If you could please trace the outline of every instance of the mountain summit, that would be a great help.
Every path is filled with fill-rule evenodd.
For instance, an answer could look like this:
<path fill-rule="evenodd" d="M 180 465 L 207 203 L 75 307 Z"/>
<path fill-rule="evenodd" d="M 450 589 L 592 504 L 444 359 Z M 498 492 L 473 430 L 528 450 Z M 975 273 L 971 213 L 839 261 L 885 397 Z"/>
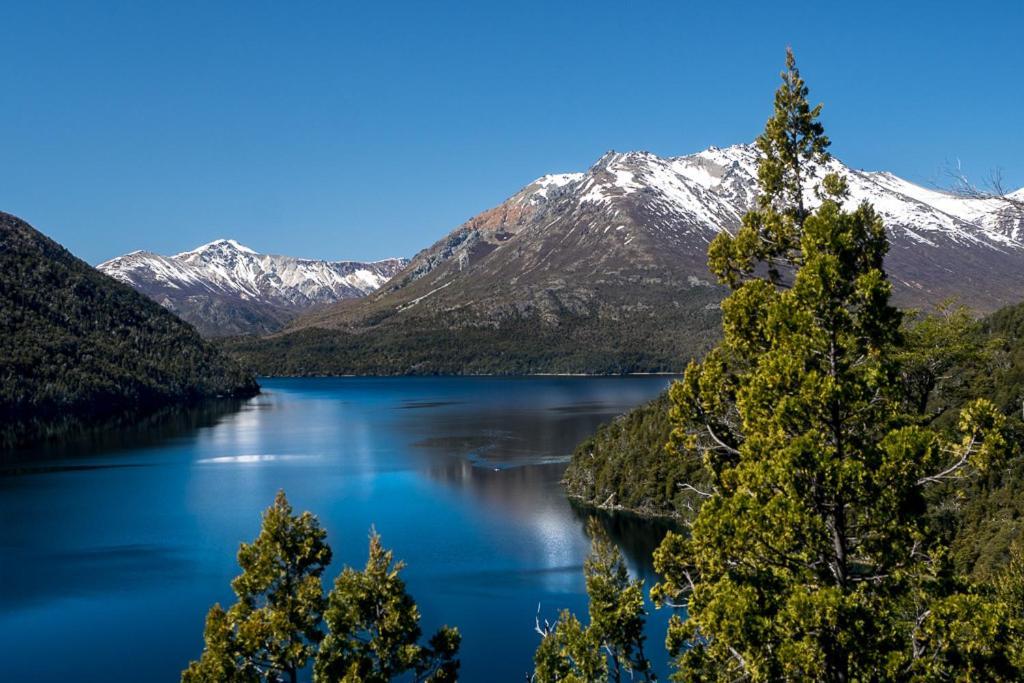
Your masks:
<path fill-rule="evenodd" d="M 143 251 L 136 251 L 102 263 L 97 268 L 103 272 L 134 287 L 195 326 L 206 336 L 270 332 L 279 329 L 298 314 L 311 308 L 366 294 L 375 290 L 408 263 L 406 259 L 397 258 L 368 263 L 353 261 L 327 261 L 261 254 L 231 239 L 220 239 L 170 257 Z"/>
<path fill-rule="evenodd" d="M 576 305 L 580 298 L 591 300 L 591 286 L 632 272 L 699 286 L 709 278 L 705 265 L 707 245 L 720 230 L 735 231 L 744 213 L 754 207 L 757 191 L 757 150 L 750 144 L 713 148 L 687 156 L 663 158 L 647 152 L 606 153 L 585 173 L 542 176 L 501 205 L 476 216 L 437 243 L 416 255 L 402 275 L 364 304 L 387 303 L 403 309 L 412 305 L 446 310 L 466 304 L 476 309 L 536 308 L 547 311 L 552 296 L 580 312 L 595 312 L 605 300 L 594 300 L 595 307 Z M 884 219 L 892 242 L 887 266 L 895 285 L 897 300 L 904 305 L 925 306 L 952 296 L 983 312 L 1024 297 L 1024 219 L 997 199 L 966 199 L 916 185 L 889 173 L 857 171 L 834 159 L 824 172 L 839 172 L 850 183 L 850 205 L 869 201 Z M 330 310 L 307 320 L 349 322 L 357 308 Z M 467 289 L 481 291 L 465 297 Z"/>
<path fill-rule="evenodd" d="M 261 372 L 576 372 L 677 369 L 710 339 L 718 323 L 717 303 L 723 295 L 706 268 L 706 247 L 718 232 L 736 230 L 744 213 L 755 205 L 758 151 L 751 145 L 736 145 L 668 159 L 646 152 L 606 153 L 585 172 L 542 176 L 494 208 L 477 215 L 416 256 L 399 274 L 371 296 L 321 309 L 296 320 L 285 336 L 246 347 Z M 854 170 L 833 159 L 821 173 L 835 171 L 848 179 L 851 204 L 870 201 L 886 223 L 891 243 L 886 265 L 900 306 L 925 307 L 953 297 L 983 313 L 1024 297 L 1024 219 L 999 200 L 966 199 L 915 185 L 888 173 Z M 306 340 L 315 338 L 316 352 L 311 352 Z M 274 360 L 262 353 L 273 347 Z"/>

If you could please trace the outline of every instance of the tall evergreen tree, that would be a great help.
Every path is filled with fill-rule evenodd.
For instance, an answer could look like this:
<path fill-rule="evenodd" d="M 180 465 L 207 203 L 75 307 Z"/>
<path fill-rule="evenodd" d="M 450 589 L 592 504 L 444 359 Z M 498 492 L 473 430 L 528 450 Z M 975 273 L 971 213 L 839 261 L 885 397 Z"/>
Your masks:
<path fill-rule="evenodd" d="M 404 675 L 412 680 L 436 683 L 456 680 L 459 666 L 457 655 L 461 639 L 457 629 L 442 626 L 432 637 L 427 646 L 419 644 L 421 633 L 419 611 L 399 575 L 404 566 L 402 562 L 394 562 L 393 552 L 384 548 L 377 532 L 371 532 L 368 561 L 363 572 L 348 567 L 338 576 L 328 599 L 325 620 L 329 630 L 317 654 L 314 671 L 317 683 L 383 683 Z"/>
<path fill-rule="evenodd" d="M 181 683 L 256 683 L 260 680 L 256 670 L 245 658 L 240 655 L 234 632 L 229 622 L 227 613 L 216 603 L 208 612 L 204 632 L 204 649 L 199 660 L 191 662 L 188 668 L 182 672 Z"/>
<path fill-rule="evenodd" d="M 565 610 L 556 623 L 543 628 L 538 625 L 542 640 L 536 652 L 534 680 L 538 683 L 553 683 L 557 681 L 590 682 L 611 680 L 620 683 L 626 676 L 630 680 L 651 681 L 655 679 L 650 662 L 644 653 L 646 609 L 643 604 L 643 579 L 630 579 L 624 559 L 597 519 L 590 518 L 586 526 L 591 539 L 591 551 L 584 563 L 584 570 L 590 623 L 584 628 L 575 616 Z"/>
<path fill-rule="evenodd" d="M 709 267 L 725 282 L 735 287 L 759 266 L 766 266 L 767 278 L 772 282 L 780 282 L 780 265 L 791 270 L 801 264 L 800 238 L 803 225 L 809 214 L 807 189 L 831 158 L 827 151 L 830 143 L 818 118 L 822 108 L 820 104 L 812 108 L 807 101 L 808 89 L 796 66 L 794 53 L 787 49 L 786 68 L 781 75 L 783 82 L 775 94 L 774 112 L 755 144 L 762 156 L 758 168 L 758 180 L 761 192 L 758 198 L 758 209 L 747 213 L 735 238 L 723 232 L 709 246 Z M 846 193 L 838 176 L 830 175 L 816 189 L 816 193 L 838 198 Z"/>
<path fill-rule="evenodd" d="M 689 619 L 672 618 L 668 642 L 679 664 L 679 680 L 801 680 L 844 681 L 913 678 L 930 651 L 920 638 L 938 618 L 932 608 L 960 590 L 949 569 L 948 555 L 925 516 L 926 490 L 988 468 L 1002 451 L 1001 416 L 986 400 L 969 404 L 960 417 L 960 437 L 949 440 L 907 410 L 900 365 L 900 313 L 889 304 L 890 288 L 882 266 L 888 244 L 882 222 L 868 204 L 844 211 L 847 189 L 842 177 L 827 173 L 828 141 L 789 51 L 773 114 L 759 140 L 761 200 L 734 236 L 721 234 L 709 248 L 709 267 L 733 292 L 722 304 L 724 340 L 701 363 L 693 363 L 671 391 L 674 444 L 702 460 L 711 482 L 688 536 L 670 534 L 655 555 L 656 567 L 665 580 L 652 592 L 658 602 L 686 606 Z"/>
<path fill-rule="evenodd" d="M 250 544 L 241 544 L 237 559 L 243 571 L 231 584 L 239 600 L 225 614 L 217 604 L 212 608 L 207 619 L 206 643 L 202 657 L 183 672 L 182 681 L 249 680 L 248 676 L 255 675 L 269 683 L 281 680 L 297 682 L 298 672 L 308 664 L 323 636 L 320 626 L 325 605 L 321 576 L 331 559 L 331 550 L 326 541 L 326 533 L 315 516 L 308 512 L 295 516 L 284 492 L 279 491 L 271 507 L 265 511 L 259 536 Z M 220 678 L 220 670 L 242 678 Z"/>
<path fill-rule="evenodd" d="M 651 665 L 644 652 L 646 612 L 643 601 L 643 579 L 630 579 L 623 556 L 596 518 L 592 517 L 588 521 L 588 533 L 591 538 L 591 551 L 584 564 L 585 583 L 589 602 L 588 610 L 590 619 L 589 630 L 593 632 L 609 658 L 611 678 L 618 683 L 626 673 L 630 680 L 654 680 Z"/>
<path fill-rule="evenodd" d="M 600 639 L 596 631 L 584 627 L 569 610 L 563 610 L 555 624 L 537 625 L 542 638 L 534 656 L 534 672 L 531 683 L 600 683 L 608 681 L 609 671 L 607 654 L 602 650 Z"/>

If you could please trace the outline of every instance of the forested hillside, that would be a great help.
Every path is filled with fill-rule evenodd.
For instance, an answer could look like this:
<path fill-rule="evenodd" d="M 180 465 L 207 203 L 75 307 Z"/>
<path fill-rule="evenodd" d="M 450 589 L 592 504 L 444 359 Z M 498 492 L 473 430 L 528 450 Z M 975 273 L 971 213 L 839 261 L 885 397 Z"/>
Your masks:
<path fill-rule="evenodd" d="M 133 289 L 102 274 L 18 218 L 0 212 L 0 425 L 0 445 L 8 446 L 36 437 L 68 431 L 131 412 L 144 412 L 168 405 L 217 396 L 249 396 L 259 390 L 252 376 L 201 338 L 192 327 Z"/>
<path fill-rule="evenodd" d="M 926 411 L 930 423 L 942 428 L 953 428 L 959 408 L 974 396 L 989 396 L 1009 418 L 1008 427 L 1024 441 L 1024 421 L 1020 420 L 1024 386 L 1024 303 L 1006 307 L 976 323 L 964 310 L 944 310 L 928 316 L 911 316 L 903 330 L 907 343 L 903 379 L 909 396 L 928 391 Z M 673 425 L 668 413 L 672 404 L 667 393 L 602 426 L 576 449 L 563 481 L 567 494 L 587 506 L 626 510 L 645 516 L 690 520 L 702 500 L 689 486 L 700 488 L 707 480 L 701 463 L 683 452 L 674 452 L 669 444 Z M 961 492 L 959 505 L 935 511 L 955 538 L 953 546 L 960 569 L 985 576 L 1004 561 L 1012 541 L 1021 533 L 1024 516 L 1024 457 L 1016 457 L 1004 468 L 968 483 Z"/>
<path fill-rule="evenodd" d="M 624 316 L 614 321 L 585 316 L 567 316 L 557 325 L 547 325 L 539 316 L 508 319 L 498 327 L 467 318 L 456 324 L 457 315 L 412 317 L 377 329 L 372 333 L 307 327 L 288 334 L 261 338 L 237 337 L 216 342 L 248 368 L 265 375 L 287 376 L 356 374 L 361 375 L 518 375 L 552 373 L 608 374 L 680 371 L 690 358 L 708 349 L 718 336 L 717 327 L 720 316 L 717 305 L 699 297 L 674 306 L 669 303 L 660 313 L 644 312 Z"/>

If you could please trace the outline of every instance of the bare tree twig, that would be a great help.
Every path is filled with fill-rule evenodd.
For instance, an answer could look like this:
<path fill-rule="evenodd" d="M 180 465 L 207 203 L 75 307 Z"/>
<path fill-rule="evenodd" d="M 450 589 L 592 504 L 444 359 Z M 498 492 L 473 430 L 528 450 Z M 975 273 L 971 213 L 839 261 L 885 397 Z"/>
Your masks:
<path fill-rule="evenodd" d="M 945 174 L 949 180 L 949 186 L 940 188 L 962 198 L 999 201 L 1024 213 L 1024 198 L 1011 197 L 1011 192 L 1006 188 L 1001 169 L 997 168 L 992 170 L 984 183 L 980 185 L 971 180 L 958 158 L 955 165 L 947 167 Z"/>

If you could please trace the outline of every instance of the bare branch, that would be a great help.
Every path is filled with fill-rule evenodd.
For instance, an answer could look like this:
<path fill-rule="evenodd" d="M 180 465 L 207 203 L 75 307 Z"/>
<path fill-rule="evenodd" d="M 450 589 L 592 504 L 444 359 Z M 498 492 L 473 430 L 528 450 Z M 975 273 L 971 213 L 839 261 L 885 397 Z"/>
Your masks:
<path fill-rule="evenodd" d="M 712 494 L 701 490 L 688 483 L 683 482 L 678 484 L 679 488 L 691 491 L 704 498 L 708 498 L 712 497 Z"/>
<path fill-rule="evenodd" d="M 948 186 L 937 188 L 960 197 L 972 199 L 998 201 L 1018 211 L 1024 212 L 1024 198 L 1018 198 L 1011 195 L 1010 191 L 1006 188 L 1001 169 L 997 168 L 992 170 L 984 183 L 980 185 L 972 181 L 958 158 L 955 164 L 946 168 L 945 174 L 949 182 Z"/>
<path fill-rule="evenodd" d="M 960 470 L 967 465 L 969 458 L 975 451 L 975 445 L 977 442 L 977 437 L 972 437 L 969 443 L 963 449 L 960 453 L 960 457 L 944 470 L 937 474 L 920 478 L 916 483 L 918 486 L 930 483 L 934 483 L 955 477 Z"/>
<path fill-rule="evenodd" d="M 548 620 L 544 620 L 544 627 L 541 626 L 540 619 L 541 603 L 538 603 L 537 614 L 535 618 L 535 631 L 543 638 L 548 637 L 552 632 L 552 626 Z"/>
<path fill-rule="evenodd" d="M 706 428 L 708 433 L 711 437 L 721 448 L 734 455 L 740 455 L 740 452 L 736 449 L 723 442 L 715 433 L 710 424 L 706 424 Z"/>

